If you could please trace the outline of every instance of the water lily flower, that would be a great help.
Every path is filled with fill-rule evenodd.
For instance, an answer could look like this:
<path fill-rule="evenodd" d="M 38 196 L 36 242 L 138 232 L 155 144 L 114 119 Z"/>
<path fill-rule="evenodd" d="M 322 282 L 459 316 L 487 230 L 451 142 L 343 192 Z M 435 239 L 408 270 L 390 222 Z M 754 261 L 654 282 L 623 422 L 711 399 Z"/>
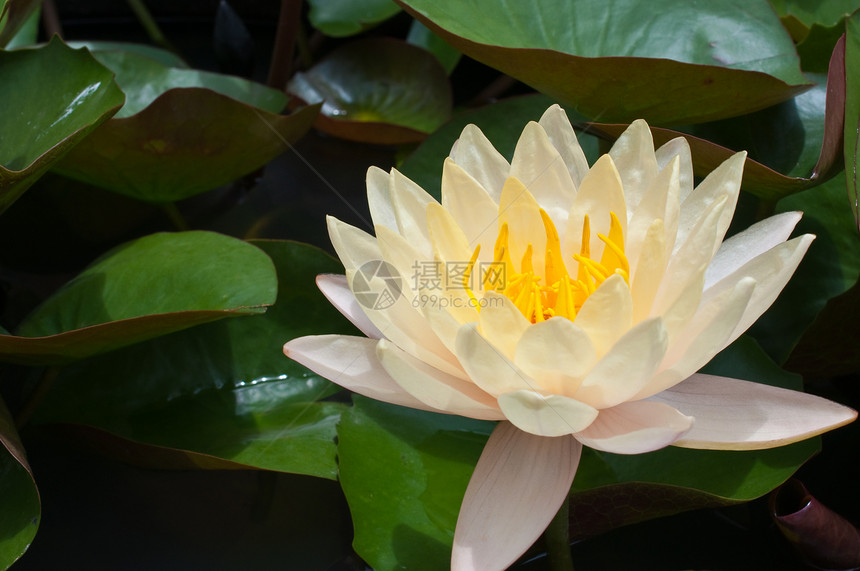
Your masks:
<path fill-rule="evenodd" d="M 539 120 L 526 125 L 509 164 L 475 125 L 466 126 L 443 166 L 441 204 L 398 171 L 368 170 L 367 189 L 375 236 L 329 217 L 330 238 L 346 270 L 346 276 L 322 275 L 316 280 L 324 295 L 367 336 L 326 335 L 297 338 L 285 344 L 285 354 L 321 375 L 362 395 L 403 406 L 499 422 L 491 435 L 468 486 L 455 531 L 451 568 L 488 570 L 508 567 L 540 536 L 569 493 L 583 446 L 620 454 L 640 454 L 670 445 L 704 449 L 742 450 L 775 447 L 807 438 L 854 420 L 855 411 L 819 397 L 746 381 L 695 372 L 746 330 L 775 300 L 812 242 L 812 234 L 788 239 L 801 213 L 778 214 L 724 240 L 738 198 L 745 153 L 733 155 L 694 188 L 690 149 L 682 137 L 655 150 L 647 123 L 637 120 L 590 169 L 563 109 L 553 105 Z"/>

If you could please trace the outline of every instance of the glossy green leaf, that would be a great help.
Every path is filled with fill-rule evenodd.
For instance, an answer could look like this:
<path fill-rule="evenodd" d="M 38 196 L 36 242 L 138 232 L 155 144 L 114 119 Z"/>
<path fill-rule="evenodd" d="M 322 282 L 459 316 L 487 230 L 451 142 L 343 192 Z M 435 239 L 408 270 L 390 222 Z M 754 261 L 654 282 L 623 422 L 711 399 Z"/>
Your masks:
<path fill-rule="evenodd" d="M 3 144 L 0 148 L 0 212 L 4 211 L 36 180 L 74 146 L 78 144 L 96 127 L 117 111 L 123 102 L 123 95 L 112 79 L 112 74 L 83 50 L 72 50 L 55 38 L 47 45 L 40 48 L 8 52 L 0 51 L 0 66 L 3 70 L 3 80 L 0 84 L 0 131 L 3 135 Z M 61 68 L 64 73 L 54 73 Z"/>
<path fill-rule="evenodd" d="M 0 4 L 0 48 L 6 47 L 19 31 L 28 21 L 34 12 L 40 7 L 40 0 L 3 0 Z"/>
<path fill-rule="evenodd" d="M 457 49 L 453 47 L 431 31 L 425 26 L 415 19 L 411 24 L 407 38 L 407 41 L 411 44 L 421 47 L 434 55 L 449 75 L 457 65 L 462 55 Z"/>
<path fill-rule="evenodd" d="M 860 10 L 846 21 L 846 49 L 845 62 L 846 70 L 852 70 L 846 76 L 846 95 L 844 137 L 844 157 L 847 176 L 846 180 L 850 205 L 854 213 L 855 222 L 860 230 L 860 188 L 858 180 L 858 163 L 860 163 L 860 78 L 856 72 L 860 67 Z"/>
<path fill-rule="evenodd" d="M 147 236 L 121 246 L 106 254 L 49 298 L 25 319 L 14 336 L 0 336 L 0 349 L 4 360 L 27 363 L 51 363 L 89 356 L 194 325 L 230 316 L 261 313 L 276 300 L 277 277 L 271 260 L 260 249 L 234 238 L 210 232 L 195 231 L 180 233 L 164 233 Z"/>
<path fill-rule="evenodd" d="M 341 37 L 357 34 L 374 25 L 391 17 L 401 10 L 392 0 L 309 0 L 310 10 L 308 17 L 313 26 L 328 36 Z"/>
<path fill-rule="evenodd" d="M 450 88 L 445 71 L 433 55 L 418 47 L 392 39 L 369 39 L 350 43 L 334 51 L 307 72 L 297 73 L 288 85 L 288 91 L 309 103 L 322 103 L 322 110 L 315 126 L 319 129 L 343 138 L 365 142 L 390 144 L 422 140 L 450 117 L 452 105 Z"/>
<path fill-rule="evenodd" d="M 810 27 L 815 24 L 827 26 L 833 26 L 845 17 L 860 8 L 859 0 L 770 0 L 771 4 L 780 17 L 792 16 L 804 25 Z"/>
<path fill-rule="evenodd" d="M 424 141 L 398 168 L 436 198 L 440 199 L 443 160 L 449 156 L 451 148 L 465 126 L 469 124 L 475 124 L 480 128 L 501 154 L 511 160 L 516 143 L 528 121 L 537 121 L 550 105 L 554 103 L 551 98 L 541 95 L 529 95 L 504 100 L 479 109 L 458 114 Z M 577 138 L 591 164 L 599 157 L 597 138 L 577 132 Z M 584 118 L 574 112 L 568 111 L 568 118 L 573 121 L 579 121 Z"/>
<path fill-rule="evenodd" d="M 71 423 L 93 428 L 75 428 L 92 443 L 125 459 L 148 466 L 182 468 L 259 468 L 334 478 L 337 472 L 335 460 L 335 425 L 345 405 L 338 402 L 318 402 L 336 390 L 334 386 L 282 355 L 282 343 L 297 336 L 337 332 L 352 333 L 356 330 L 319 293 L 314 282 L 316 274 L 343 271 L 338 262 L 316 248 L 292 242 L 264 241 L 254 242 L 274 260 L 279 280 L 277 303 L 266 314 L 206 324 L 71 365 L 61 371 L 31 423 Z"/>
<path fill-rule="evenodd" d="M 520 80 L 597 121 L 629 121 L 643 117 L 653 124 L 701 122 L 748 113 L 785 100 L 806 89 L 793 43 L 766 0 L 730 0 L 705 4 L 674 0 L 605 2 L 559 0 L 535 3 L 488 0 L 451 4 L 425 0 L 399 0 L 404 8 L 463 53 Z"/>
<path fill-rule="evenodd" d="M 38 529 L 41 516 L 40 499 L 22 446 L 10 415 L 0 398 L 0 501 L 3 507 L 0 511 L 0 569 L 7 569 L 28 549 Z"/>
<path fill-rule="evenodd" d="M 91 53 L 96 54 L 100 52 L 126 52 L 149 58 L 169 68 L 189 68 L 188 64 L 179 56 L 173 52 L 151 45 L 126 42 L 94 41 L 71 41 L 66 44 L 76 49 L 87 48 Z M 111 56 L 108 54 L 106 66 L 110 67 Z M 144 63 L 145 68 L 152 68 L 151 64 Z M 133 61 L 128 61 L 127 64 L 133 64 Z M 117 59 L 122 56 L 112 56 Z"/>

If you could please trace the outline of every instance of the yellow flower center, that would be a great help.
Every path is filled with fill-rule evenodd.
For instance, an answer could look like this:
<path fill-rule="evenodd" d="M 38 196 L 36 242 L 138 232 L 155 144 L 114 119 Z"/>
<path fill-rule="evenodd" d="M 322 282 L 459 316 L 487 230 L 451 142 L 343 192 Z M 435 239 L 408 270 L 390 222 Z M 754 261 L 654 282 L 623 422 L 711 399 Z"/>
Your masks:
<path fill-rule="evenodd" d="M 558 315 L 572 320 L 589 296 L 607 279 L 614 274 L 620 274 L 629 284 L 629 264 L 625 254 L 623 230 L 616 214 L 610 211 L 611 224 L 608 236 L 598 233 L 597 237 L 606 244 L 599 262 L 590 257 L 590 228 L 588 215 L 584 218 L 580 253 L 572 255 L 578 266 L 576 279 L 570 276 L 562 258 L 559 235 L 552 221 L 542 208 L 540 212 L 546 233 L 546 251 L 543 277 L 537 274 L 532 264 L 533 250 L 530 242 L 520 263 L 519 272 L 515 270 L 508 243 L 509 233 L 507 223 L 502 225 L 495 243 L 494 260 L 482 277 L 483 291 L 495 291 L 508 297 L 529 321 L 536 323 Z M 474 251 L 467 269 L 463 277 L 463 286 L 476 307 L 480 308 L 477 298 L 469 285 L 472 272 L 480 251 L 480 244 Z"/>

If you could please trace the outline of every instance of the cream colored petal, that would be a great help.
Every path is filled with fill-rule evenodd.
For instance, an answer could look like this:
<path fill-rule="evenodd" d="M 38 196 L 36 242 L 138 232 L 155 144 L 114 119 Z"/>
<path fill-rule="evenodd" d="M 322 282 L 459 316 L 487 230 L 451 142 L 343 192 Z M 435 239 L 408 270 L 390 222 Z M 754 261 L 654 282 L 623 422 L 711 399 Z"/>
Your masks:
<path fill-rule="evenodd" d="M 451 566 L 452 571 L 489 571 L 506 569 L 539 538 L 568 496 L 581 455 L 581 445 L 571 437 L 545 438 L 522 432 L 506 421 L 497 425 L 485 447 L 469 483 L 460 510 L 454 536 Z"/>
<path fill-rule="evenodd" d="M 652 318 L 635 326 L 606 353 L 588 374 L 574 395 L 576 399 L 586 403 L 598 409 L 613 407 L 629 399 L 638 393 L 652 378 L 664 356 L 668 346 L 667 334 L 661 318 Z"/>
<path fill-rule="evenodd" d="M 506 180 L 501 196 L 499 206 L 499 225 L 507 223 L 510 234 L 509 243 L 512 261 L 518 266 L 530 243 L 534 254 L 532 258 L 534 268 L 544 268 L 546 241 L 546 233 L 540 213 L 540 206 L 528 189 L 518 179 L 511 177 Z"/>
<path fill-rule="evenodd" d="M 589 169 L 587 160 L 564 110 L 559 105 L 554 104 L 544 113 L 539 122 L 544 129 L 550 141 L 560 154 L 567 166 L 572 181 L 578 189 Z"/>
<path fill-rule="evenodd" d="M 462 230 L 449 212 L 436 202 L 427 206 L 426 217 L 435 258 L 447 262 L 467 264 L 471 258 L 474 248 L 470 248 L 467 240 Z"/>
<path fill-rule="evenodd" d="M 629 288 L 621 275 L 615 274 L 607 279 L 588 297 L 575 318 L 574 323 L 585 332 L 593 344 L 597 354 L 601 356 L 607 352 L 617 340 L 630 330 L 633 324 L 633 302 Z"/>
<path fill-rule="evenodd" d="M 646 234 L 636 265 L 632 267 L 630 288 L 633 306 L 633 323 L 638 323 L 650 316 L 653 305 L 665 274 L 667 258 L 663 221 L 655 220 Z"/>
<path fill-rule="evenodd" d="M 455 353 L 469 377 L 484 391 L 494 396 L 519 390 L 535 390 L 539 388 L 538 384 L 521 370 L 498 349 L 479 333 L 477 324 L 466 324 L 460 328 L 455 344 Z"/>
<path fill-rule="evenodd" d="M 412 292 L 416 292 L 428 280 L 435 279 L 437 273 L 441 273 L 440 265 L 432 259 L 428 260 L 404 237 L 386 226 L 378 225 L 374 228 L 377 239 L 377 244 L 384 260 L 396 268 L 403 280 L 402 284 Z"/>
<path fill-rule="evenodd" d="M 495 398 L 482 391 L 471 382 L 444 373 L 409 355 L 391 343 L 382 339 L 377 345 L 377 356 L 387 372 L 405 391 L 431 408 L 453 414 L 484 420 L 501 420 L 505 418 L 499 409 Z"/>
<path fill-rule="evenodd" d="M 317 276 L 316 281 L 317 286 L 330 303 L 362 332 L 369 337 L 375 339 L 381 338 L 382 334 L 366 315 L 350 289 L 345 275 L 323 274 Z"/>
<path fill-rule="evenodd" d="M 437 204 L 434 198 L 427 193 L 422 188 L 395 169 L 392 169 L 390 176 L 390 194 L 397 223 L 397 229 L 422 255 L 425 259 L 432 258 L 432 250 L 427 223 L 426 212 L 428 204 Z"/>
<path fill-rule="evenodd" d="M 517 143 L 511 163 L 510 176 L 520 180 L 529 190 L 541 206 L 559 227 L 564 228 L 576 190 L 564 160 L 552 143 L 541 125 L 532 121 L 527 124 Z"/>
<path fill-rule="evenodd" d="M 436 412 L 440 411 L 423 403 L 408 393 L 389 376 L 376 356 L 377 340 L 365 338 L 339 335 L 323 335 L 297 338 L 288 342 L 283 346 L 285 355 L 325 378 L 356 393 L 381 401 L 417 409 Z"/>
<path fill-rule="evenodd" d="M 355 227 L 345 223 L 331 216 L 326 217 L 330 240 L 340 260 L 347 270 L 356 270 L 366 263 L 382 260 L 382 255 L 375 238 L 369 234 Z"/>
<path fill-rule="evenodd" d="M 644 195 L 658 171 L 658 167 L 653 145 L 653 139 L 649 128 L 646 122 L 640 119 L 632 123 L 616 141 L 609 152 L 619 172 L 623 183 L 627 207 L 630 212 L 635 212 Z"/>
<path fill-rule="evenodd" d="M 570 261 L 572 255 L 580 253 L 584 217 L 588 213 L 591 233 L 590 246 L 592 259 L 599 260 L 603 250 L 603 242 L 597 238 L 598 232 L 608 236 L 611 220 L 609 212 L 615 212 L 618 217 L 625 235 L 627 231 L 627 207 L 620 175 L 611 157 L 603 155 L 596 162 L 581 183 L 568 216 L 568 222 L 562 238 L 562 250 L 571 275 L 576 275 L 576 263 Z"/>
<path fill-rule="evenodd" d="M 532 325 L 526 329 L 516 347 L 514 363 L 539 383 L 544 391 L 565 396 L 572 396 L 586 375 L 599 360 L 591 340 L 586 332 L 566 318 L 554 317 L 549 320 Z"/>
<path fill-rule="evenodd" d="M 510 360 L 514 360 L 516 347 L 522 336 L 527 330 L 531 324 L 522 314 L 510 299 L 501 294 L 491 291 L 485 293 L 483 298 L 486 302 L 480 312 L 480 334 L 502 352 Z"/>
<path fill-rule="evenodd" d="M 680 158 L 679 186 L 680 188 L 679 201 L 685 200 L 693 190 L 694 186 L 694 178 L 691 153 L 689 145 L 685 137 L 676 137 L 657 149 L 655 154 L 659 169 L 665 168 L 671 161 L 676 156 Z"/>
<path fill-rule="evenodd" d="M 470 124 L 465 127 L 451 151 L 451 158 L 485 188 L 493 200 L 498 204 L 504 183 L 509 174 L 510 166 L 506 159 L 498 152 L 484 135 L 478 127 Z"/>
<path fill-rule="evenodd" d="M 673 302 L 653 315 L 662 317 L 670 343 L 674 342 L 685 327 L 689 324 L 700 305 L 705 276 L 706 266 L 702 265 L 688 282 L 686 287 L 681 291 Z"/>
<path fill-rule="evenodd" d="M 555 437 L 567 435 L 582 430 L 591 424 L 598 415 L 598 411 L 592 407 L 575 399 L 559 395 L 546 395 L 526 389 L 503 394 L 498 397 L 498 404 L 506 418 L 521 430 L 538 436 Z"/>
<path fill-rule="evenodd" d="M 853 421 L 857 415 L 856 411 L 823 398 L 808 394 L 736 379 L 700 374 L 696 374 L 673 388 L 654 396 L 651 400 L 665 403 L 695 417 L 695 425 L 674 445 L 690 448 L 730 450 L 750 450 L 777 447 L 809 438 Z"/>
<path fill-rule="evenodd" d="M 375 225 L 384 225 L 396 231 L 398 228 L 390 193 L 390 185 L 389 174 L 376 166 L 372 166 L 367 170 L 366 181 L 369 208 L 372 219 Z"/>
<path fill-rule="evenodd" d="M 442 299 L 437 292 L 430 292 L 423 289 L 418 295 L 418 303 L 419 309 L 423 314 L 432 330 L 449 351 L 453 354 L 455 350 L 456 338 L 461 325 L 479 320 L 479 313 L 471 308 L 472 319 L 466 318 L 466 310 L 449 307 L 443 307 Z"/>
<path fill-rule="evenodd" d="M 706 289 L 754 258 L 787 240 L 796 225 L 801 220 L 802 212 L 786 212 L 768 218 L 757 223 L 723 242 L 713 259 L 706 274 Z"/>
<path fill-rule="evenodd" d="M 498 216 L 498 204 L 492 200 L 486 190 L 470 175 L 451 159 L 447 158 L 444 162 L 442 180 L 442 204 L 462 229 L 470 249 L 474 249 L 479 243 L 481 247 L 481 260 L 491 260 L 493 256 L 493 247 L 499 231 Z"/>
<path fill-rule="evenodd" d="M 665 231 L 667 210 L 675 213 L 673 224 L 677 224 L 677 198 L 679 190 L 679 168 L 680 160 L 676 158 L 656 175 L 637 209 L 632 214 L 628 227 L 628 232 L 625 237 L 625 253 L 632 268 L 636 266 L 646 236 L 654 221 L 659 219 L 663 221 Z M 673 241 L 676 229 L 671 228 L 669 234 L 663 238 L 666 243 Z M 669 202 L 676 204 L 674 210 L 668 207 Z"/>
<path fill-rule="evenodd" d="M 660 449 L 677 441 L 694 424 L 694 419 L 663 403 L 646 401 L 634 401 L 620 404 L 612 408 L 600 411 L 598 418 L 585 430 L 574 435 L 583 445 L 602 451 L 619 454 L 640 454 Z"/>

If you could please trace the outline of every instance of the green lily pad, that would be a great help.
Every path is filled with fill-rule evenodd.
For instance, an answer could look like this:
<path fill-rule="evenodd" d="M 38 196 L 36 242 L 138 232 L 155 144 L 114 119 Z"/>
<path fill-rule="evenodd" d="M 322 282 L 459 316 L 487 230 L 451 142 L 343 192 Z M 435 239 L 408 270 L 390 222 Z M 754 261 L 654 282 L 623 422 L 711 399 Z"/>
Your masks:
<path fill-rule="evenodd" d="M 297 243 L 274 241 L 253 242 L 273 259 L 279 276 L 278 301 L 266 314 L 209 323 L 67 366 L 58 375 L 41 405 L 32 418 L 31 424 L 63 423 L 58 429 L 68 431 L 70 422 L 78 433 L 103 450 L 142 465 L 166 468 L 257 468 L 298 473 L 333 479 L 337 473 L 335 458 L 335 425 L 345 404 L 320 400 L 338 389 L 282 354 L 282 343 L 297 336 L 337 332 L 352 333 L 356 331 L 324 298 L 314 284 L 316 274 L 343 271 L 338 262 L 317 248 Z"/>
<path fill-rule="evenodd" d="M 275 301 L 277 289 L 276 273 L 271 261 L 265 253 L 255 247 L 237 239 L 210 232 L 195 232 L 153 234 L 123 245 L 106 254 L 49 298 L 23 321 L 15 336 L 0 336 L 0 354 L 3 360 L 21 363 L 56 363 L 89 356 L 194 325 L 236 315 L 261 313 Z"/>
<path fill-rule="evenodd" d="M 308 16 L 312 26 L 329 36 L 336 37 L 350 36 L 361 32 L 397 14 L 401 9 L 391 0 L 309 0 L 310 10 Z"/>
<path fill-rule="evenodd" d="M 447 74 L 433 55 L 421 48 L 393 39 L 369 39 L 350 43 L 334 51 L 307 72 L 296 73 L 288 85 L 288 91 L 308 103 L 322 103 L 321 113 L 315 125 L 318 129 L 345 139 L 384 144 L 395 144 L 422 140 L 450 117 L 452 102 Z"/>
<path fill-rule="evenodd" d="M 0 513 L 0 568 L 7 569 L 28 549 L 38 529 L 41 516 L 40 498 L 30 468 L 13 422 L 5 405 L 0 398 L 0 497 L 4 506 Z"/>
<path fill-rule="evenodd" d="M 819 0 L 815 1 L 801 0 L 770 0 L 771 4 L 780 17 L 791 16 L 808 28 L 816 24 L 827 26 L 832 26 L 840 22 L 846 16 L 860 8 L 860 4 L 855 0 Z"/>
<path fill-rule="evenodd" d="M 189 68 L 188 64 L 178 55 L 168 50 L 151 45 L 126 42 L 92 41 L 71 41 L 66 44 L 76 49 L 86 48 L 95 55 L 101 52 L 126 52 L 144 56 L 169 68 Z M 108 55 L 106 66 L 117 72 L 109 65 L 112 60 Z M 128 61 L 124 62 L 133 65 L 134 61 Z M 145 62 L 144 66 L 149 67 Z"/>
<path fill-rule="evenodd" d="M 851 69 L 852 73 L 846 75 L 846 93 L 844 135 L 844 158 L 847 177 L 847 186 L 849 198 L 849 203 L 854 213 L 855 221 L 860 230 L 860 210 L 857 205 L 860 201 L 860 187 L 858 181 L 858 164 L 860 160 L 860 78 L 856 72 L 860 63 L 860 10 L 846 21 L 846 39 L 845 62 L 846 70 Z"/>
<path fill-rule="evenodd" d="M 7 46 L 17 33 L 27 22 L 35 11 L 39 8 L 40 4 L 39 0 L 3 0 L 0 4 L 0 48 Z"/>
<path fill-rule="evenodd" d="M 453 532 L 465 488 L 494 423 L 413 410 L 354 396 L 354 407 L 343 415 L 338 431 L 338 453 L 341 483 L 350 507 L 355 530 L 354 548 L 374 569 L 443 568 L 449 564 Z M 733 504 L 761 496 L 782 483 L 819 448 L 818 439 L 771 450 L 736 452 L 690 450 L 672 447 L 647 454 L 627 456 L 585 451 L 574 482 L 572 501 L 572 537 L 578 538 L 639 521 L 701 507 Z M 799 389 L 799 377 L 780 371 L 750 339 L 742 339 L 720 355 L 708 368 L 708 372 L 733 376 Z"/>
<path fill-rule="evenodd" d="M 676 0 L 657 0 L 645 3 L 632 0 L 611 3 L 559 0 L 536 3 L 516 3 L 488 0 L 449 4 L 426 0 L 399 0 L 402 7 L 463 53 L 520 80 L 595 120 L 628 122 L 641 117 L 654 124 L 696 123 L 749 113 L 790 98 L 807 88 L 793 43 L 766 0 L 731 0 L 703 5 Z"/>
<path fill-rule="evenodd" d="M 0 214 L 4 211 L 45 172 L 92 131 L 119 109 L 123 102 L 123 95 L 112 78 L 112 74 L 84 50 L 72 50 L 55 38 L 48 45 L 35 49 L 27 49 L 8 52 L 0 51 L 0 66 L 5 76 L 0 85 L 0 130 L 3 134 L 3 144 L 0 148 Z M 54 73 L 61 68 L 64 73 Z"/>

